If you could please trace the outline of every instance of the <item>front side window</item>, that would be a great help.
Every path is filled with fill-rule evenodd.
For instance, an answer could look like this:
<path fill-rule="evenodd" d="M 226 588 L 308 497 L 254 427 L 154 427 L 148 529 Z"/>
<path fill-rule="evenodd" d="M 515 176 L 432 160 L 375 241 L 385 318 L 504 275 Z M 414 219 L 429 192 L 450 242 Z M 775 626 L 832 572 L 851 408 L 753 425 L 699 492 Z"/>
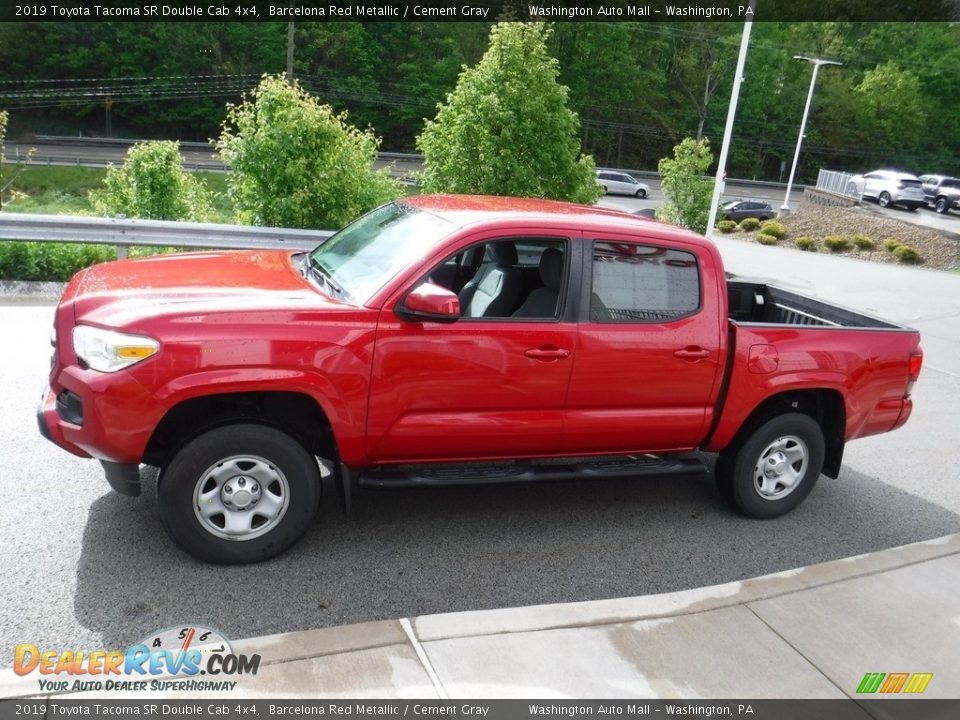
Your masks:
<path fill-rule="evenodd" d="M 696 312 L 700 306 L 700 281 L 696 258 L 692 253 L 649 245 L 613 242 L 594 242 L 592 268 L 592 286 L 590 316 L 592 322 L 662 322 L 674 320 Z"/>

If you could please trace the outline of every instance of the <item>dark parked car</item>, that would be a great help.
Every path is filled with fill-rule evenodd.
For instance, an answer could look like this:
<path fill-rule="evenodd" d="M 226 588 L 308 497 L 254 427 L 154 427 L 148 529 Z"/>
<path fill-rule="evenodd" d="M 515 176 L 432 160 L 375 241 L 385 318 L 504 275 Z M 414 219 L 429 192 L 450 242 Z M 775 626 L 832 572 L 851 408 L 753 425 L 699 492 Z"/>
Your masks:
<path fill-rule="evenodd" d="M 725 218 L 739 223 L 741 221 L 746 218 L 756 218 L 760 220 L 765 220 L 772 219 L 777 215 L 769 204 L 758 201 L 749 201 L 739 200 L 728 202 L 722 206 L 723 214 Z"/>

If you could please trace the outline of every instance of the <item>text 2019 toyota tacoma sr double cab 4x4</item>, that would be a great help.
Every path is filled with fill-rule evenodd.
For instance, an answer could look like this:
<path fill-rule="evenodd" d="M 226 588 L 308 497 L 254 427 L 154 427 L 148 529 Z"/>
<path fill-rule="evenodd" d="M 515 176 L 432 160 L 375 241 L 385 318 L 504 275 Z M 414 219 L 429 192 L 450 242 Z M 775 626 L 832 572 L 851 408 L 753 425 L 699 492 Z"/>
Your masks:
<path fill-rule="evenodd" d="M 163 524 L 180 547 L 204 560 L 228 563 L 264 560 L 286 549 L 308 530 L 320 502 L 321 466 L 331 469 L 345 505 L 359 488 L 672 474 L 704 469 L 693 450 L 720 453 L 715 472 L 722 495 L 749 517 L 770 518 L 790 511 L 808 494 L 821 473 L 837 477 L 846 441 L 899 428 L 911 414 L 910 393 L 923 361 L 917 332 L 764 284 L 726 279 L 718 249 L 699 235 L 623 213 L 547 201 L 465 196 L 422 196 L 388 204 L 361 218 L 310 252 L 206 252 L 128 260 L 93 266 L 72 278 L 56 311 L 50 388 L 38 412 L 41 433 L 75 455 L 101 460 L 110 484 L 121 493 L 139 494 L 140 464 L 160 467 L 158 498 Z"/>

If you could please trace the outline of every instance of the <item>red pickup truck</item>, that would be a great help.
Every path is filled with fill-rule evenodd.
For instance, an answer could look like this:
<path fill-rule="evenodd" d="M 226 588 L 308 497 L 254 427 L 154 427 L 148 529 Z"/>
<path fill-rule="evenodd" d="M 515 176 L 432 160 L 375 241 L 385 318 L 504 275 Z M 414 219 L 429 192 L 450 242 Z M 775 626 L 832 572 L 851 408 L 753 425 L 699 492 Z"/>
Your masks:
<path fill-rule="evenodd" d="M 727 279 L 716 246 L 696 234 L 624 213 L 547 201 L 487 197 L 421 196 L 385 205 L 357 220 L 312 251 L 209 252 L 155 257 L 96 265 L 74 276 L 56 309 L 50 386 L 37 415 L 44 436 L 78 456 L 98 458 L 117 492 L 139 494 L 141 464 L 160 467 L 158 496 L 162 521 L 175 543 L 202 560 L 226 563 L 261 561 L 285 550 L 306 531 L 317 514 L 322 476 L 330 474 L 347 509 L 357 489 L 706 472 L 697 450 L 720 454 L 714 471 L 722 495 L 747 516 L 770 519 L 800 504 L 821 474 L 837 477 L 846 440 L 899 428 L 911 414 L 910 392 L 923 363 L 918 332 L 758 282 Z"/>

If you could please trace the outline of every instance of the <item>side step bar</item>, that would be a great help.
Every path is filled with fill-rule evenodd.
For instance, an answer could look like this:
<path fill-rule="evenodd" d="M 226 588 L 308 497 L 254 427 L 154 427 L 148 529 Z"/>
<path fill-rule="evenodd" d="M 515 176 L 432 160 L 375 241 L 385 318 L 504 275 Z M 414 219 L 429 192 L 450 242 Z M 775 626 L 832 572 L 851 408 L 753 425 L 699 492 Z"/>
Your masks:
<path fill-rule="evenodd" d="M 608 458 L 522 462 L 497 465 L 431 465 L 403 466 L 364 471 L 357 478 L 358 487 L 376 489 L 474 485 L 567 480 L 593 478 L 608 478 L 705 473 L 707 469 L 700 459 L 689 457 L 661 457 L 646 455 Z"/>

